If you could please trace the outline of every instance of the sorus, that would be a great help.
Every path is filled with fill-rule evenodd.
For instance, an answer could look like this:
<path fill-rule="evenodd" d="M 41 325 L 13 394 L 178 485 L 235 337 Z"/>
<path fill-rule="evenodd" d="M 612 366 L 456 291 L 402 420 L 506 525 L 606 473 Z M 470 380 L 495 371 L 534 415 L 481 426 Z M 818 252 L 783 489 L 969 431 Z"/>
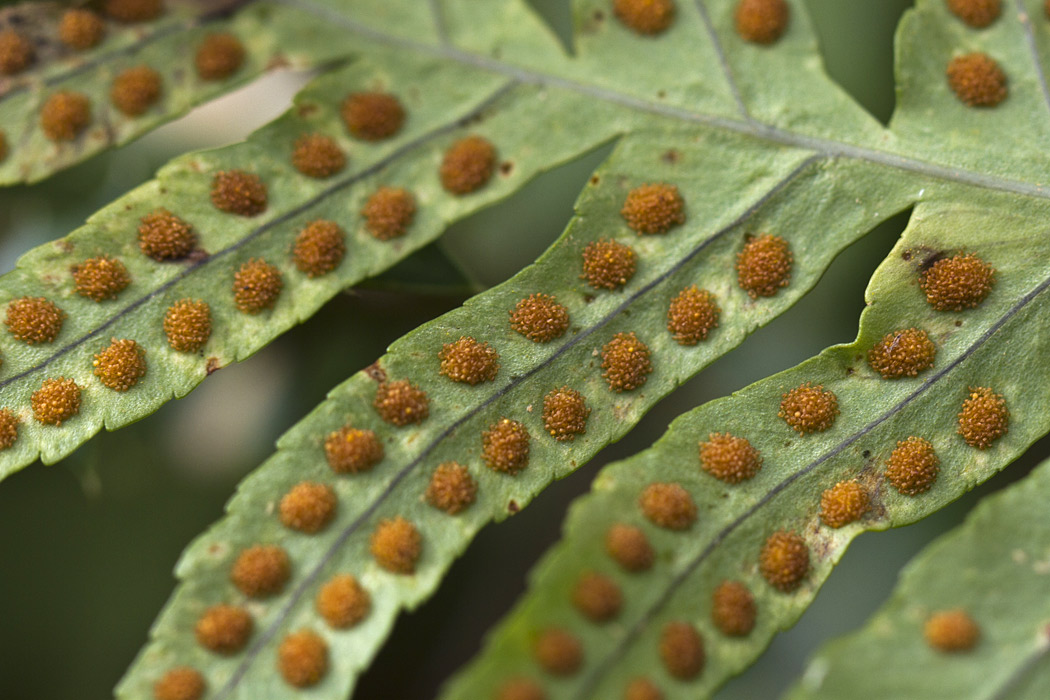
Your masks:
<path fill-rule="evenodd" d="M 156 681 L 153 687 L 154 700 L 200 700 L 203 696 L 206 686 L 203 676 L 195 669 L 183 666 L 170 669 Z"/>
<path fill-rule="evenodd" d="M 649 347 L 632 332 L 620 332 L 604 345 L 601 352 L 603 375 L 610 390 L 617 392 L 632 391 L 644 385 L 653 369 L 650 359 Z"/>
<path fill-rule="evenodd" d="M 197 238 L 192 226 L 162 207 L 141 218 L 138 230 L 139 246 L 143 253 L 158 261 L 183 258 L 193 250 L 197 242 Z"/>
<path fill-rule="evenodd" d="M 238 309 L 244 313 L 253 315 L 274 307 L 283 288 L 283 278 L 279 269 L 261 259 L 252 259 L 242 264 L 234 276 L 233 287 L 234 302 Z"/>
<path fill-rule="evenodd" d="M 372 534 L 370 542 L 370 550 L 377 563 L 384 569 L 397 574 L 411 574 L 415 572 L 416 565 L 422 550 L 422 538 L 416 526 L 401 516 L 395 518 L 381 520 Z"/>
<path fill-rule="evenodd" d="M 516 677 L 506 681 L 499 686 L 494 696 L 494 700 L 547 700 L 547 695 L 543 689 L 534 681 L 523 677 Z"/>
<path fill-rule="evenodd" d="M 473 135 L 462 139 L 451 145 L 445 153 L 439 171 L 440 179 L 445 190 L 456 195 L 470 194 L 486 185 L 492 176 L 496 162 L 496 150 L 492 143 L 479 136 Z"/>
<path fill-rule="evenodd" d="M 383 186 L 379 188 L 370 196 L 361 212 L 366 222 L 366 230 L 376 239 L 385 241 L 404 235 L 413 222 L 416 211 L 415 199 L 408 190 Z"/>
<path fill-rule="evenodd" d="M 230 578 L 236 587 L 249 597 L 268 597 L 282 591 L 291 574 L 291 565 L 287 554 L 283 548 L 275 545 L 256 545 L 243 550 L 238 556 L 231 570 Z"/>
<path fill-rule="evenodd" d="M 438 466 L 432 475 L 425 493 L 425 499 L 431 505 L 450 514 L 457 514 L 473 503 L 476 497 L 477 486 L 466 467 L 455 462 L 447 462 Z"/>
<path fill-rule="evenodd" d="M 623 601 L 623 596 L 619 586 L 612 579 L 607 576 L 593 572 L 584 572 L 577 581 L 572 593 L 572 600 L 573 604 L 579 612 L 592 621 L 597 622 L 604 622 L 614 618 L 619 614 Z"/>
<path fill-rule="evenodd" d="M 31 406 L 36 420 L 43 424 L 59 426 L 79 413 L 81 402 L 81 390 L 74 380 L 61 377 L 55 379 L 48 379 L 43 382 L 40 388 L 31 395 Z"/>
<path fill-rule="evenodd" d="M 491 381 L 495 378 L 499 368 L 499 354 L 488 343 L 480 342 L 473 338 L 464 336 L 452 343 L 444 344 L 439 354 L 440 373 L 455 382 L 473 385 L 483 382 Z"/>
<path fill-rule="evenodd" d="M 66 11 L 61 18 L 59 26 L 59 38 L 64 44 L 72 49 L 80 51 L 89 49 L 97 45 L 105 35 L 105 24 L 97 14 L 88 9 L 74 8 Z"/>
<path fill-rule="evenodd" d="M 839 528 L 858 520 L 869 510 L 869 497 L 865 488 L 855 481 L 844 481 L 839 483 L 823 492 L 820 503 L 820 517 L 824 524 L 832 528 Z"/>
<path fill-rule="evenodd" d="M 5 324 L 13 337 L 30 345 L 53 342 L 61 330 L 65 313 L 45 297 L 23 297 L 11 302 L 7 308 Z"/>
<path fill-rule="evenodd" d="M 331 137 L 319 133 L 303 134 L 296 140 L 292 157 L 293 166 L 302 173 L 310 177 L 322 179 L 327 178 L 339 172 L 345 167 L 346 161 L 345 153 Z"/>
<path fill-rule="evenodd" d="M 761 468 L 763 460 L 758 450 L 753 447 L 747 439 L 734 436 L 728 433 L 711 433 L 706 441 L 699 444 L 699 457 L 703 470 L 727 484 L 736 484 L 754 477 Z"/>
<path fill-rule="evenodd" d="M 41 127 L 46 137 L 54 142 L 71 141 L 77 138 L 91 122 L 91 106 L 88 97 L 80 93 L 71 91 L 60 91 L 50 96 L 41 108 L 40 119 Z"/>
<path fill-rule="evenodd" d="M 631 680 L 626 687 L 624 694 L 624 700 L 663 700 L 664 696 L 662 692 L 653 682 L 646 678 L 642 677 L 638 677 Z"/>
<path fill-rule="evenodd" d="M 214 206 L 222 211 L 247 217 L 253 217 L 266 210 L 268 203 L 268 194 L 266 186 L 257 175 L 240 170 L 216 172 L 213 179 L 210 197 Z"/>
<path fill-rule="evenodd" d="M 155 70 L 147 66 L 144 65 L 126 69 L 115 78 L 110 93 L 110 97 L 114 105 L 126 116 L 133 117 L 143 114 L 159 99 L 162 91 L 162 80 L 160 74 Z"/>
<path fill-rule="evenodd" d="M 664 483 L 656 482 L 645 487 L 640 494 L 638 503 L 644 516 L 652 523 L 663 528 L 679 531 L 688 529 L 697 518 L 697 508 L 689 492 L 678 483 Z"/>
<path fill-rule="evenodd" d="M 405 112 L 403 106 L 395 95 L 376 92 L 351 93 L 344 101 L 341 108 L 341 115 L 350 133 L 357 138 L 369 141 L 376 141 L 388 138 L 398 133 L 402 127 L 405 119 Z"/>
<path fill-rule="evenodd" d="M 333 516 L 337 507 L 337 499 L 333 490 L 328 485 L 312 482 L 301 482 L 292 488 L 281 500 L 279 506 L 280 521 L 287 527 L 306 533 L 316 533 L 325 527 Z"/>
<path fill-rule="evenodd" d="M 324 220 L 317 220 L 310 223 L 297 234 L 293 249 L 293 259 L 297 268 L 311 278 L 322 276 L 334 270 L 342 261 L 346 252 L 345 233 L 335 222 Z"/>
<path fill-rule="evenodd" d="M 497 423 L 490 426 L 482 435 L 482 455 L 487 465 L 493 470 L 513 475 L 525 468 L 528 464 L 529 458 L 529 447 L 530 437 L 528 431 L 522 423 L 504 418 Z"/>
<path fill-rule="evenodd" d="M 673 621 L 667 623 L 662 629 L 659 647 L 660 655 L 665 667 L 672 676 L 684 680 L 696 677 L 703 669 L 705 662 L 705 653 L 703 640 L 693 625 L 682 621 Z"/>
<path fill-rule="evenodd" d="M 616 16 L 628 28 L 641 35 L 655 35 L 667 30 L 674 20 L 676 7 L 673 0 L 614 0 L 613 9 Z"/>
<path fill-rule="evenodd" d="M 924 625 L 924 635 L 929 645 L 936 650 L 944 652 L 961 652 L 970 650 L 978 643 L 980 636 L 980 629 L 974 620 L 963 609 L 956 609 L 933 613 L 926 621 Z"/>
<path fill-rule="evenodd" d="M 290 685 L 301 688 L 316 685 L 324 676 L 328 669 L 328 645 L 321 636 L 309 629 L 305 629 L 286 635 L 278 649 L 278 667 L 283 677 Z"/>
<path fill-rule="evenodd" d="M 737 637 L 749 635 L 754 626 L 757 613 L 754 596 L 745 585 L 737 581 L 723 581 L 714 591 L 712 595 L 712 620 L 722 633 L 728 636 Z"/>
<path fill-rule="evenodd" d="M 118 392 L 126 392 L 136 385 L 145 374 L 147 369 L 145 358 L 145 352 L 136 341 L 128 339 L 119 339 L 113 338 L 110 345 L 94 356 L 93 364 L 95 376 L 107 387 Z"/>
<path fill-rule="evenodd" d="M 176 351 L 189 353 L 198 352 L 210 338 L 212 328 L 210 306 L 201 300 L 182 299 L 168 308 L 164 316 L 163 326 L 169 345 Z"/>
<path fill-rule="evenodd" d="M 790 8 L 784 0 L 742 0 L 738 3 L 735 13 L 735 24 L 738 34 L 747 41 L 760 44 L 771 44 L 780 38 L 785 30 L 790 18 Z"/>
<path fill-rule="evenodd" d="M 7 408 L 0 408 L 0 451 L 8 449 L 16 442 L 18 435 L 18 428 L 20 421 L 18 417 L 14 412 Z"/>
<path fill-rule="evenodd" d="M 971 27 L 978 28 L 987 27 L 999 17 L 1001 10 L 1001 0 L 947 0 L 947 4 L 950 11 Z"/>
<path fill-rule="evenodd" d="M 626 285 L 635 274 L 637 255 L 632 248 L 613 240 L 601 239 L 588 243 L 583 252 L 583 277 L 592 288 L 614 290 Z"/>
<path fill-rule="evenodd" d="M 208 35 L 198 48 L 195 57 L 195 64 L 198 76 L 203 80 L 216 81 L 225 79 L 236 73 L 243 64 L 245 57 L 245 50 L 243 44 L 236 36 L 226 33 Z"/>
<path fill-rule="evenodd" d="M 1004 397 L 987 387 L 971 387 L 969 397 L 964 401 L 958 417 L 958 432 L 970 446 L 980 449 L 987 449 L 994 442 L 1008 432 L 1009 414 Z"/>
<path fill-rule="evenodd" d="M 327 462 L 333 471 L 340 474 L 352 474 L 369 470 L 384 457 L 384 447 L 372 430 L 357 429 L 347 425 L 329 434 L 326 439 L 324 446 Z"/>
<path fill-rule="evenodd" d="M 338 629 L 345 629 L 355 626 L 369 614 L 371 607 L 371 598 L 367 590 L 362 587 L 355 577 L 349 574 L 338 574 L 331 579 L 320 589 L 315 602 L 316 609 L 331 627 Z"/>
<path fill-rule="evenodd" d="M 824 390 L 822 385 L 814 386 L 807 382 L 782 395 L 778 416 L 801 435 L 828 430 L 833 424 L 839 413 L 837 396 L 829 390 Z"/>
<path fill-rule="evenodd" d="M 871 348 L 867 356 L 869 365 L 885 379 L 895 379 L 903 377 L 914 377 L 934 364 L 936 353 L 936 346 L 924 330 L 910 328 L 889 333 Z"/>
<path fill-rule="evenodd" d="M 793 257 L 786 240 L 771 234 L 764 234 L 750 238 L 737 257 L 738 284 L 752 299 L 774 296 L 781 287 L 785 287 L 789 284 L 793 263 Z"/>
<path fill-rule="evenodd" d="M 976 107 L 995 107 L 1007 97 L 1007 77 L 997 62 L 985 53 L 971 53 L 952 58 L 947 67 L 946 72 L 950 88 L 963 103 Z"/>
<path fill-rule="evenodd" d="M 569 315 L 566 307 L 558 303 L 555 297 L 540 293 L 534 293 L 520 300 L 510 314 L 510 323 L 512 329 L 533 342 L 545 343 L 562 336 L 569 327 Z"/>
<path fill-rule="evenodd" d="M 251 635 L 254 627 L 253 619 L 245 609 L 230 605 L 220 604 L 207 609 L 198 620 L 195 626 L 196 638 L 201 645 L 214 652 L 227 655 L 232 654 L 242 649 Z"/>
<path fill-rule="evenodd" d="M 634 526 L 619 523 L 611 526 L 606 533 L 605 542 L 606 551 L 624 570 L 631 572 L 638 572 L 648 570 L 653 564 L 655 557 L 655 553 L 647 537 L 642 530 Z"/>
<path fill-rule="evenodd" d="M 103 255 L 98 257 L 88 259 L 81 263 L 72 267 L 71 272 L 77 293 L 96 302 L 114 298 L 130 284 L 130 277 L 124 264 L 118 259 Z"/>
<path fill-rule="evenodd" d="M 578 638 L 564 629 L 555 627 L 543 630 L 538 636 L 534 645 L 534 656 L 541 667 L 549 673 L 560 676 L 567 676 L 576 673 L 583 664 L 583 648 Z"/>
<path fill-rule="evenodd" d="M 384 383 L 378 385 L 373 405 L 380 417 L 385 421 L 400 427 L 413 423 L 420 423 L 428 417 L 429 411 L 429 400 L 425 391 L 405 380 Z"/>
<path fill-rule="evenodd" d="M 7 75 L 15 75 L 22 72 L 32 64 L 35 58 L 35 49 L 32 42 L 21 34 L 11 29 L 0 32 L 0 74 Z"/>
<path fill-rule="evenodd" d="M 566 386 L 548 392 L 544 398 L 542 415 L 545 429 L 551 436 L 560 441 L 572 441 L 576 435 L 585 433 L 586 424 L 590 411 L 581 393 Z"/>
<path fill-rule="evenodd" d="M 676 186 L 664 183 L 642 185 L 631 190 L 626 197 L 621 213 L 629 227 L 639 234 L 661 234 L 685 222 L 684 202 Z"/>
<path fill-rule="evenodd" d="M 103 7 L 106 15 L 117 21 L 129 23 L 141 22 L 155 19 L 163 13 L 164 9 L 163 0 L 106 0 Z"/>
<path fill-rule="evenodd" d="M 706 339 L 710 331 L 717 327 L 721 311 L 713 294 L 706 290 L 701 290 L 695 285 L 691 285 L 680 292 L 670 303 L 667 316 L 667 327 L 673 338 L 681 345 L 692 346 Z"/>
<path fill-rule="evenodd" d="M 791 592 L 797 589 L 809 572 L 810 561 L 809 550 L 803 538 L 794 532 L 779 531 L 772 534 L 766 541 L 760 553 L 760 571 L 769 584 L 783 592 Z"/>
<path fill-rule="evenodd" d="M 959 311 L 970 308 L 975 308 L 989 295 L 995 280 L 995 271 L 993 267 L 972 253 L 939 259 L 921 276 L 921 286 L 926 295 L 927 301 L 937 311 Z"/>
<path fill-rule="evenodd" d="M 940 461 L 932 445 L 928 440 L 915 436 L 911 436 L 897 444 L 886 464 L 885 477 L 902 495 L 914 496 L 926 492 L 933 486 L 938 474 Z"/>

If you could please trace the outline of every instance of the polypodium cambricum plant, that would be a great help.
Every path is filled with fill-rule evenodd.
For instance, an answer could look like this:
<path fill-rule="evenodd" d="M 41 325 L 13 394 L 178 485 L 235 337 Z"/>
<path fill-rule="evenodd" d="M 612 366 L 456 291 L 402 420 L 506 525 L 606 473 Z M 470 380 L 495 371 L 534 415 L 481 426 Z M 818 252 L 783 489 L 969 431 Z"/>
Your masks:
<path fill-rule="evenodd" d="M 224 518 L 189 546 L 176 568 L 179 584 L 116 692 L 121 698 L 346 698 L 400 611 L 423 602 L 482 525 L 508 516 L 630 429 L 656 401 L 800 299 L 844 248 L 892 214 L 912 208 L 910 226 L 871 280 L 857 340 L 684 415 L 649 449 L 605 468 L 568 517 L 564 539 L 538 566 L 527 594 L 470 665 L 445 686 L 446 698 L 704 698 L 754 660 L 773 635 L 799 617 L 855 535 L 919 520 L 991 476 L 1046 432 L 1047 377 L 1040 370 L 1048 275 L 1044 144 L 1050 136 L 1050 9 L 1040 0 L 921 0 L 903 19 L 897 38 L 898 108 L 887 129 L 825 76 L 803 2 L 776 0 L 576 0 L 572 38 L 564 46 L 524 0 L 167 0 L 107 0 L 74 9 L 29 2 L 0 13 L 0 179 L 30 182 L 129 138 L 275 64 L 323 67 L 289 112 L 241 144 L 181 157 L 66 237 L 29 252 L 0 280 L 5 326 L 0 342 L 0 475 L 67 455 L 97 432 L 137 420 L 307 317 L 340 290 L 380 273 L 434 239 L 452 222 L 509 195 L 537 174 L 604 144 L 616 144 L 581 195 L 565 232 L 534 265 L 394 343 L 387 354 L 331 391 L 327 399 L 279 440 L 275 454 L 243 481 Z M 1046 685 L 1047 611 L 984 605 L 948 590 L 913 611 L 889 644 L 920 648 L 929 673 L 953 676 L 963 664 L 981 681 L 949 697 L 1036 697 Z M 1018 525 L 1001 535 L 1040 539 L 1020 550 L 1038 573 L 1048 534 Z M 843 656 L 829 653 L 799 691 L 817 694 Z"/>

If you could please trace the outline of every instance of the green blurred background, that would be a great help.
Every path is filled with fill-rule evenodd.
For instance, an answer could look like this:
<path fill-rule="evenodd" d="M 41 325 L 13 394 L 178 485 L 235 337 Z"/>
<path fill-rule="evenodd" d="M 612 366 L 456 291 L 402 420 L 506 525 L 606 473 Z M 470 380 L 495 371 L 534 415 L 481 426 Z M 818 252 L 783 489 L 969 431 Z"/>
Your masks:
<path fill-rule="evenodd" d="M 222 369 L 184 400 L 171 402 L 154 415 L 115 434 L 101 434 L 60 465 L 34 465 L 0 484 L 0 699 L 105 698 L 144 641 L 151 623 L 173 587 L 172 568 L 183 546 L 218 517 L 238 481 L 272 451 L 275 438 L 322 399 L 329 388 L 374 360 L 396 337 L 462 302 L 467 292 L 462 284 L 425 289 L 398 284 L 406 274 L 338 296 L 313 318 L 240 365 Z M 607 449 L 572 476 L 551 486 L 519 515 L 484 532 L 451 571 L 439 593 L 421 609 L 403 616 L 354 697 L 415 699 L 432 697 L 439 683 L 476 651 L 486 630 L 504 614 L 521 591 L 527 569 L 557 536 L 562 513 L 603 464 L 645 448 L 683 411 L 797 363 L 829 345 L 853 340 L 867 280 L 907 222 L 899 215 L 842 254 L 808 298 L 659 404 L 625 440 Z M 271 76 L 133 144 L 32 187 L 0 191 L 0 270 L 8 270 L 23 251 L 72 230 L 91 212 L 149 177 L 164 161 L 183 151 L 229 143 L 280 113 L 307 76 L 284 73 Z M 1046 439 L 1003 474 L 935 516 L 906 529 L 860 536 L 800 623 L 777 638 L 762 660 L 719 694 L 719 700 L 775 697 L 788 686 L 818 642 L 857 627 L 886 597 L 902 564 L 934 536 L 957 523 L 980 497 L 1021 476 L 1050 450 Z M 527 264 L 556 238 L 571 214 L 573 199 L 608 149 L 545 175 L 510 200 L 453 227 L 433 254 L 445 254 L 477 284 L 494 285 Z M 907 0 L 807 0 L 833 77 L 878 118 L 887 120 L 893 108 L 892 34 Z M 569 15 L 567 0 L 533 0 L 533 5 L 564 33 Z"/>

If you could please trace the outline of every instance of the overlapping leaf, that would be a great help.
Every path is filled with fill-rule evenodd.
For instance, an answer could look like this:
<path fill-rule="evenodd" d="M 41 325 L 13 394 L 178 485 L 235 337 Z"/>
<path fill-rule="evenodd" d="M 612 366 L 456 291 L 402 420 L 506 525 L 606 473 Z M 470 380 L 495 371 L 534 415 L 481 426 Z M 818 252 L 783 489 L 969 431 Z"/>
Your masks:
<path fill-rule="evenodd" d="M 1044 698 L 1050 690 L 1050 669 L 1045 662 L 1050 650 L 1050 598 L 1047 594 L 1047 578 L 1050 573 L 1050 522 L 1045 516 L 1046 495 L 1050 489 L 1050 469 L 1045 462 L 1021 482 L 981 502 L 964 523 L 929 545 L 904 568 L 892 597 L 861 630 L 827 644 L 814 656 L 798 686 L 786 695 L 793 700 L 816 698 L 870 698 L 903 697 L 1015 700 Z M 925 640 L 924 626 L 935 614 L 961 610 L 978 625 L 979 635 L 973 648 L 952 652 L 937 651 Z"/>
<path fill-rule="evenodd" d="M 418 53 L 515 81 L 512 94 L 531 104 L 562 104 L 569 109 L 541 127 L 517 119 L 518 146 L 508 145 L 499 112 L 478 127 L 512 163 L 532 144 L 574 132 L 597 141 L 630 130 L 582 196 L 567 232 L 533 268 L 397 342 L 377 364 L 335 389 L 328 400 L 280 440 L 278 453 L 243 483 L 222 521 L 191 546 L 178 567 L 181 584 L 153 631 L 153 639 L 120 687 L 121 696 L 140 697 L 164 670 L 179 663 L 201 668 L 217 697 L 274 696 L 285 688 L 274 660 L 284 634 L 308 626 L 324 636 L 331 667 L 312 692 L 342 698 L 389 628 L 395 613 L 424 599 L 479 526 L 518 510 L 552 479 L 567 473 L 629 427 L 653 402 L 796 299 L 819 275 L 836 253 L 875 223 L 921 198 L 913 225 L 936 250 L 972 245 L 991 220 L 996 236 L 1006 215 L 1014 222 L 1007 245 L 985 253 L 1004 275 L 994 297 L 964 323 L 929 310 L 915 291 L 916 266 L 927 257 L 894 258 L 883 278 L 892 306 L 875 305 L 857 348 L 838 349 L 806 366 L 808 376 L 839 391 L 845 413 L 832 433 L 792 442 L 783 467 L 770 460 L 762 476 L 726 502 L 733 508 L 771 502 L 779 516 L 811 501 L 772 497 L 795 483 L 807 493 L 833 468 L 845 474 L 861 439 L 880 446 L 919 410 L 942 419 L 958 411 L 960 373 L 1003 368 L 986 359 L 990 338 L 1037 310 L 1045 271 L 1022 252 L 1047 207 L 1031 170 L 1011 163 L 991 171 L 964 167 L 947 155 L 911 158 L 906 140 L 881 129 L 821 78 L 805 16 L 796 8 L 790 31 L 773 50 L 743 44 L 732 32 L 732 2 L 684 5 L 674 29 L 658 41 L 639 40 L 603 13 L 604 3 L 579 3 L 574 59 L 563 59 L 543 32 L 519 2 L 442 2 L 437 43 L 419 42 L 394 20 L 402 4 L 365 5 L 347 21 L 337 3 L 295 1 L 293 5 L 322 13 L 366 41 L 399 48 L 399 61 Z M 663 596 L 672 571 L 659 581 L 636 579 L 628 593 L 640 626 L 585 632 L 588 663 L 580 675 L 551 688 L 556 693 L 619 694 L 620 675 L 652 661 L 631 634 L 651 635 L 643 603 Z M 941 350 L 932 378 L 889 383 L 873 379 L 853 353 L 910 316 L 927 322 Z M 602 518 L 632 511 L 638 485 L 654 471 L 698 484 L 695 429 L 610 472 L 633 474 L 621 484 L 612 475 L 600 481 L 597 507 L 576 509 Z M 786 235 L 797 257 L 791 284 L 772 299 L 753 300 L 737 287 L 731 270 L 747 234 L 769 230 Z M 686 200 L 687 223 L 661 236 L 634 237 L 618 214 L 629 189 L 653 180 L 676 183 Z M 493 652 L 451 692 L 458 697 L 484 697 L 511 672 L 529 671 L 528 646 L 541 617 L 522 616 L 492 642 Z M 786 380 L 778 378 L 744 394 L 701 411 L 711 430 L 727 429 L 711 416 L 730 416 L 763 449 L 789 441 L 791 432 L 770 417 Z M 290 554 L 294 576 L 282 593 L 270 599 L 246 601 L 229 580 L 230 565 L 244 546 L 279 542 Z M 302 479 L 331 483 L 339 498 L 338 515 L 324 532 L 310 536 L 290 534 L 273 514 L 280 496 Z M 723 310 L 722 324 L 705 344 L 679 347 L 664 328 L 669 299 L 694 282 L 714 292 Z M 222 602 L 246 604 L 257 627 L 244 652 L 220 659 L 200 648 L 193 638 L 194 623 L 208 606 Z M 372 614 L 350 631 L 327 630 L 312 608 L 316 591 L 331 575 L 352 572 L 374 596 Z M 639 254 L 638 272 L 622 292 L 596 292 L 578 278 L 584 244 L 604 236 L 630 244 Z M 637 392 L 614 394 L 601 377 L 601 348 L 617 331 L 636 331 L 652 352 L 654 372 Z M 369 537 L 379 521 L 399 515 L 414 521 L 423 537 L 422 556 L 412 576 L 390 574 L 370 560 Z M 344 423 L 376 431 L 386 446 L 385 459 L 369 472 L 334 478 L 325 461 L 322 441 Z M 536 346 L 511 331 L 506 313 L 533 292 L 552 294 L 567 307 L 573 324 L 567 336 Z M 461 335 L 489 343 L 501 354 L 497 379 L 470 388 L 438 375 L 438 352 Z M 487 470 L 481 457 L 481 433 L 504 417 L 523 422 L 532 437 L 529 466 L 516 477 Z M 430 416 L 418 427 L 395 428 L 382 422 L 371 406 L 378 382 L 404 380 L 420 385 L 430 396 Z M 592 410 L 585 434 L 566 444 L 547 437 L 540 412 L 545 393 L 565 383 L 582 392 Z M 479 487 L 477 503 L 452 517 L 421 501 L 436 465 L 451 460 L 467 465 Z M 925 502 L 883 496 L 888 510 L 865 524 L 882 527 L 911 519 L 1002 465 L 989 459 L 968 480 L 945 478 Z M 946 123 L 992 135 L 1029 115 L 1001 110 L 993 121 L 956 103 L 937 75 L 939 89 L 930 99 L 947 112 Z M 742 538 L 743 545 L 717 549 L 718 557 L 747 556 L 775 515 L 740 519 L 740 534 L 712 527 L 684 547 L 695 555 L 708 542 Z M 703 676 L 708 688 L 755 653 L 777 624 L 767 616 L 734 661 Z M 560 586 L 541 587 L 543 617 L 574 623 Z M 582 526 L 579 548 L 557 560 L 575 565 L 595 559 L 593 530 Z M 1017 427 L 993 454 L 1006 455 L 1041 430 L 1034 422 Z M 1020 405 L 1028 398 L 1002 375 L 989 373 L 986 380 Z M 803 609 L 805 594 L 776 605 L 789 616 Z M 973 452 L 943 437 L 944 459 Z M 810 593 L 831 562 L 826 554 L 803 590 Z M 944 11 L 927 4 L 927 21 L 949 22 Z M 733 403 L 767 407 L 747 419 Z M 682 70 L 683 55 L 698 58 L 696 74 Z M 629 664 L 614 663 L 619 643 L 629 655 Z M 683 553 L 663 563 L 686 564 L 691 554 Z M 660 547 L 668 552 L 674 537 L 661 534 Z M 949 436 L 951 418 L 938 427 Z M 855 528 L 837 534 L 840 545 Z"/>

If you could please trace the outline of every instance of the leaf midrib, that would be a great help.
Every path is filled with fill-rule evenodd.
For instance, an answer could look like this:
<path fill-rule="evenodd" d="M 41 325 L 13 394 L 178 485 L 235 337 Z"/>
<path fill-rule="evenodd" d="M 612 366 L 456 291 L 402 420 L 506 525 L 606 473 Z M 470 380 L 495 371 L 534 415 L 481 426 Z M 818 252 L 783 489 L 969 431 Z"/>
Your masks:
<path fill-rule="evenodd" d="M 272 0 L 280 4 L 299 9 L 339 25 L 351 32 L 384 45 L 418 52 L 513 78 L 520 83 L 567 90 L 588 97 L 661 116 L 723 129 L 769 142 L 815 152 L 828 158 L 848 158 L 945 181 L 1050 200 L 1050 189 L 1041 185 L 919 159 L 843 141 L 806 135 L 777 127 L 750 118 L 738 119 L 705 113 L 658 103 L 552 74 L 514 65 L 486 56 L 462 50 L 451 45 L 433 45 L 387 34 L 359 23 L 334 10 L 317 5 L 311 0 Z M 723 68 L 730 86 L 735 91 L 735 84 L 724 63 Z M 894 131 L 883 129 L 883 136 L 894 137 Z M 1047 88 L 1040 69 L 1040 81 L 1045 93 Z M 721 51 L 721 45 L 715 41 L 716 48 Z"/>
<path fill-rule="evenodd" d="M 927 379 L 909 395 L 808 465 L 779 482 L 743 513 L 717 532 L 708 545 L 685 566 L 614 647 L 590 673 L 573 697 L 580 699 L 586 698 L 604 676 L 605 671 L 623 655 L 677 591 L 730 534 L 799 479 L 811 473 L 830 459 L 840 454 L 919 398 L 958 367 L 989 340 L 1010 320 L 1050 287 L 1049 276 L 1007 310 L 1000 318 L 949 364 Z"/>

